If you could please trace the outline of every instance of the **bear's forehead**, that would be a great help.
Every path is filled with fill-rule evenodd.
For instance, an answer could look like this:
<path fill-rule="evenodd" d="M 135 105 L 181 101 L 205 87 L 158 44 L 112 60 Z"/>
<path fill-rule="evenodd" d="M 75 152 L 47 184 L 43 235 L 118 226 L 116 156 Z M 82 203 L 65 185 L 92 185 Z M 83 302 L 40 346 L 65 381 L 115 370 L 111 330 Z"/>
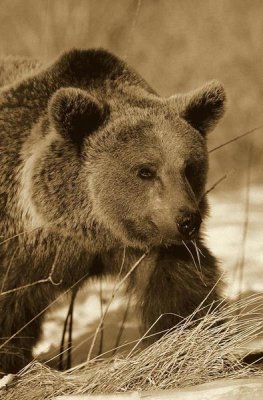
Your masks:
<path fill-rule="evenodd" d="M 134 109 L 130 112 L 125 112 L 116 119 L 109 128 L 110 133 L 114 136 L 117 141 L 117 149 L 121 151 L 125 157 L 126 152 L 131 157 L 141 159 L 145 158 L 150 162 L 162 162 L 174 164 L 176 162 L 180 163 L 187 159 L 203 157 L 205 141 L 201 135 L 176 113 L 164 107 L 152 107 L 147 109 Z"/>
<path fill-rule="evenodd" d="M 117 136 L 126 140 L 131 139 L 140 139 L 147 141 L 152 141 L 153 143 L 157 141 L 164 146 L 166 145 L 170 145 L 175 142 L 186 142 L 190 145 L 192 141 L 198 142 L 200 137 L 200 142 L 203 142 L 202 137 L 183 119 L 179 116 L 176 110 L 172 110 L 164 105 L 157 105 L 159 106 L 141 108 L 137 107 L 129 108 L 124 108 L 113 116 L 112 121 L 112 125 Z"/>

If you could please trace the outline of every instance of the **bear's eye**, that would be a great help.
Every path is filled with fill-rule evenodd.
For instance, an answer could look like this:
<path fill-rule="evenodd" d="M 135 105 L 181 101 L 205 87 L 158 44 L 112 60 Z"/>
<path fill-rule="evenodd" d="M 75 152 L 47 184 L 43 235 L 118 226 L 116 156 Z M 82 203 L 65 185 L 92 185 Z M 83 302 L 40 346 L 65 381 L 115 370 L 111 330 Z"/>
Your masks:
<path fill-rule="evenodd" d="M 148 167 L 140 167 L 138 171 L 138 175 L 141 179 L 150 180 L 155 178 L 156 174 L 154 170 Z"/>

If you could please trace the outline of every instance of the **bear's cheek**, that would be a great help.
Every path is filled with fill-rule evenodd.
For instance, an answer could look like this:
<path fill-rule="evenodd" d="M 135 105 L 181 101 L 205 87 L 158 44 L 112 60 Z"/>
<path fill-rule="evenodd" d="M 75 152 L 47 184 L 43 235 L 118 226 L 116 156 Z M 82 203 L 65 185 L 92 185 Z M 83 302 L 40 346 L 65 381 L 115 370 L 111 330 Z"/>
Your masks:
<path fill-rule="evenodd" d="M 118 220 L 122 220 L 123 216 L 127 216 L 129 219 L 140 220 L 144 218 L 147 213 L 148 197 L 147 192 L 140 188 L 136 187 L 136 184 L 131 185 L 131 182 L 122 183 L 116 182 L 114 184 L 108 185 L 104 190 L 100 192 L 99 196 L 102 207 L 105 209 L 108 215 L 111 215 Z"/>
<path fill-rule="evenodd" d="M 147 192 L 138 188 L 134 185 L 127 184 L 126 187 L 115 184 L 115 186 L 108 187 L 108 190 L 101 191 L 97 199 L 97 212 L 110 229 L 114 230 L 118 236 L 131 245 L 137 245 L 138 243 L 147 242 L 157 235 L 156 228 L 153 224 L 150 217 L 151 213 L 149 201 Z"/>
<path fill-rule="evenodd" d="M 114 216 L 117 218 L 125 214 L 134 214 L 134 217 L 138 217 L 137 212 L 141 207 L 146 198 L 146 194 L 136 185 L 136 181 L 130 175 L 123 173 L 114 173 L 106 169 L 107 170 L 92 177 L 89 183 L 89 190 L 94 204 L 100 213 L 106 214 L 106 216 Z"/>

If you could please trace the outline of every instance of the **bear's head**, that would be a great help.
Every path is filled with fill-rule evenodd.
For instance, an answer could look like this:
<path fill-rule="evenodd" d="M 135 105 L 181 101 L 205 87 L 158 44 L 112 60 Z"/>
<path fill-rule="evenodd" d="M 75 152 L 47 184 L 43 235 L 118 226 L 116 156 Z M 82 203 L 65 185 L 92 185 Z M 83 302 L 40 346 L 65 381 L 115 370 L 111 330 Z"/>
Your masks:
<path fill-rule="evenodd" d="M 52 125 L 63 140 L 73 148 L 79 161 L 78 184 L 91 204 L 89 212 L 92 216 L 92 221 L 108 229 L 117 240 L 126 245 L 143 249 L 162 244 L 167 245 L 195 239 L 198 235 L 199 229 L 206 210 L 205 188 L 208 165 L 206 134 L 214 128 L 224 111 L 225 95 L 223 87 L 218 82 L 214 81 L 186 95 L 179 95 L 168 98 L 161 98 L 143 89 L 128 87 L 117 95 L 113 91 L 112 96 L 97 96 L 95 91 L 91 92 L 77 88 L 62 88 L 54 94 L 49 104 L 49 115 Z M 77 207 L 81 210 L 82 204 L 78 203 Z"/>

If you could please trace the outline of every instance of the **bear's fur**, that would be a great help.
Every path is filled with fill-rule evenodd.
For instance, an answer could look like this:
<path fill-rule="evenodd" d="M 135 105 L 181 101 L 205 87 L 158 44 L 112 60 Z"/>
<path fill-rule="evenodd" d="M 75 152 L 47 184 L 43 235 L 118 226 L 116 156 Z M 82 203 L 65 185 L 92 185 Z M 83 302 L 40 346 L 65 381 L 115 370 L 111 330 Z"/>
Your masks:
<path fill-rule="evenodd" d="M 195 237 L 201 259 L 201 271 L 195 264 L 196 247 L 190 239 L 186 243 L 178 230 L 179 222 L 187 212 L 198 213 L 204 219 L 207 211 L 205 189 L 208 164 L 206 133 L 214 128 L 224 111 L 225 93 L 220 83 L 212 82 L 193 92 L 168 98 L 159 97 L 141 77 L 121 60 L 104 50 L 71 50 L 43 69 L 38 63 L 24 60 L 10 59 L 0 62 L 0 81 L 3 86 L 0 93 L 0 241 L 0 369 L 9 372 L 16 372 L 32 358 L 32 349 L 39 337 L 41 324 L 45 308 L 62 292 L 92 276 L 118 273 L 125 252 L 123 274 L 146 252 L 146 256 L 129 277 L 127 288 L 135 294 L 142 321 L 142 330 L 147 330 L 161 314 L 165 314 L 152 329 L 152 334 L 173 327 L 181 318 L 190 314 L 202 302 L 209 304 L 220 297 L 217 283 L 219 276 L 217 262 L 203 243 L 200 231 Z"/>

